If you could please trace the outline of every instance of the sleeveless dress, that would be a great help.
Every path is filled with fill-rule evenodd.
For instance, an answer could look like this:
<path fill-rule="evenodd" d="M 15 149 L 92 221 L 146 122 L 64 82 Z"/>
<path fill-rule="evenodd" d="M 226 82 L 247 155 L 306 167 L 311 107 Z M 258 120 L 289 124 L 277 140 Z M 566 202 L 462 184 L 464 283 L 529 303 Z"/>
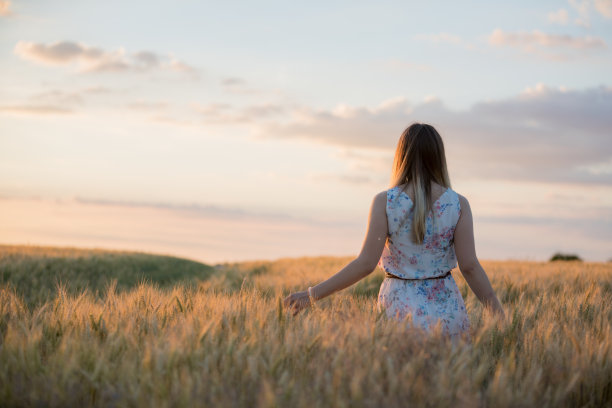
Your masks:
<path fill-rule="evenodd" d="M 443 276 L 457 265 L 454 247 L 454 232 L 460 213 L 459 195 L 449 187 L 434 203 L 426 221 L 426 231 L 422 245 L 412 243 L 411 234 L 413 211 L 413 203 L 409 196 L 398 187 L 387 190 L 387 200 L 386 209 L 389 233 L 379 264 L 385 272 L 407 280 L 385 277 L 379 290 L 377 307 L 379 311 L 384 310 L 387 316 L 430 331 L 440 321 L 444 333 L 453 337 L 465 334 L 469 337 L 469 321 L 463 299 L 452 275 L 435 279 L 424 279 Z"/>

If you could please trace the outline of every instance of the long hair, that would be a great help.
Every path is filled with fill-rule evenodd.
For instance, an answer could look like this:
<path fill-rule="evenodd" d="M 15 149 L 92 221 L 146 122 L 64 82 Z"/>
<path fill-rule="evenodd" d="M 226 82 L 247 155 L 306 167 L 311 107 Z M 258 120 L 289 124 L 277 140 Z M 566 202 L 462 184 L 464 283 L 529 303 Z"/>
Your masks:
<path fill-rule="evenodd" d="M 403 132 L 398 142 L 395 154 L 391 178 L 392 187 L 396 187 L 405 183 L 412 185 L 414 192 L 414 198 L 412 232 L 412 240 L 417 244 L 422 244 L 425 236 L 427 214 L 428 215 L 432 208 L 431 186 L 433 181 L 449 189 L 450 185 L 443 142 L 439 134 L 433 126 L 427 124 L 413 123 Z"/>

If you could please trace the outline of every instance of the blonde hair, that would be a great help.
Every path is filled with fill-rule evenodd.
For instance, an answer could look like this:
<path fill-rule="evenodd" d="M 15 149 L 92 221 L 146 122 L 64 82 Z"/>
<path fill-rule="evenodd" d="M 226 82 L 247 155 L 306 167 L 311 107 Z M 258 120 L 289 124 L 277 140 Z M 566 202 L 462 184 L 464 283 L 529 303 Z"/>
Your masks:
<path fill-rule="evenodd" d="M 447 168 L 443 142 L 438 132 L 430 124 L 412 123 L 402 134 L 397 144 L 391 177 L 391 186 L 396 187 L 404 183 L 411 184 L 414 190 L 414 197 L 412 231 L 412 240 L 417 244 L 422 244 L 425 236 L 427 217 L 432 208 L 432 201 L 431 186 L 433 182 L 449 188 L 450 184 Z"/>

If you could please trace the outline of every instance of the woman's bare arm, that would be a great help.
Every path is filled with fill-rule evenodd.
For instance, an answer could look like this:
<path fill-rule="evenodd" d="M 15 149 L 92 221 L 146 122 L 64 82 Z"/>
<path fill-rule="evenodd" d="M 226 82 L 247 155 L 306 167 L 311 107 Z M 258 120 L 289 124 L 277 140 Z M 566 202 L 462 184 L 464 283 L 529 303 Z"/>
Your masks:
<path fill-rule="evenodd" d="M 388 227 L 386 213 L 386 192 L 382 192 L 375 197 L 372 203 L 369 216 L 367 233 L 359 256 L 333 276 L 312 288 L 313 296 L 317 299 L 324 298 L 357 282 L 371 273 L 376 268 L 386 241 L 388 231 Z"/>
<path fill-rule="evenodd" d="M 473 226 L 473 220 L 470 206 L 466 198 L 460 195 L 461 214 L 457 223 L 454 235 L 454 245 L 460 271 L 468 284 L 477 297 L 486 307 L 490 307 L 493 311 L 505 317 L 503 309 L 495 293 L 485 272 L 476 256 Z"/>
<path fill-rule="evenodd" d="M 378 194 L 374 197 L 370 210 L 367 233 L 360 253 L 357 257 L 337 273 L 326 280 L 311 288 L 314 299 L 322 299 L 357 282 L 373 272 L 377 265 L 385 245 L 388 233 L 388 228 L 386 212 L 386 191 Z M 302 291 L 287 296 L 284 300 L 285 306 L 292 306 L 296 309 L 294 314 L 310 303 L 309 297 L 307 291 Z"/>

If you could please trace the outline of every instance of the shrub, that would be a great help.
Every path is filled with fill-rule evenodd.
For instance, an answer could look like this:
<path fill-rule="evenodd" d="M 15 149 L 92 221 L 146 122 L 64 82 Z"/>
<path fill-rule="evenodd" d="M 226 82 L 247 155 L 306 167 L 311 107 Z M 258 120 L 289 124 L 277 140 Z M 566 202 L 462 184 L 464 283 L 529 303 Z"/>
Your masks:
<path fill-rule="evenodd" d="M 578 255 L 574 254 L 555 253 L 550 259 L 551 263 L 553 261 L 582 261 L 582 260 Z"/>

